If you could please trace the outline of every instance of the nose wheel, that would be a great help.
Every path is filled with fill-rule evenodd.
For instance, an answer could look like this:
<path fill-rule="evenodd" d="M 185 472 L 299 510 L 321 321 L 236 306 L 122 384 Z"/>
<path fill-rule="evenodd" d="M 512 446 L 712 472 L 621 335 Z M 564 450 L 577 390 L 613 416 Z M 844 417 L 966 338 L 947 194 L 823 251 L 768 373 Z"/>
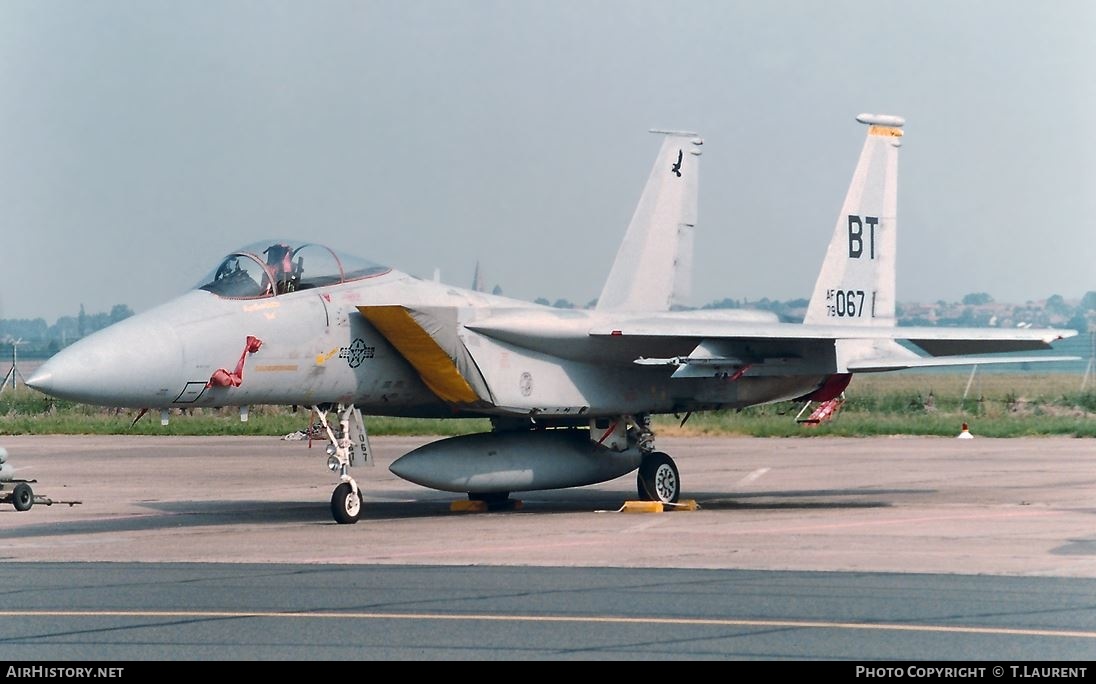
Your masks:
<path fill-rule="evenodd" d="M 360 516 L 362 505 L 360 493 L 357 488 L 349 482 L 342 482 L 334 490 L 331 500 L 331 511 L 334 518 L 339 524 L 351 524 L 356 523 Z"/>
<path fill-rule="evenodd" d="M 637 477 L 637 486 L 639 498 L 645 501 L 658 501 L 664 503 L 677 503 L 680 496 L 680 479 L 677 467 L 673 460 L 666 454 L 662 452 L 651 452 L 643 456 Z"/>

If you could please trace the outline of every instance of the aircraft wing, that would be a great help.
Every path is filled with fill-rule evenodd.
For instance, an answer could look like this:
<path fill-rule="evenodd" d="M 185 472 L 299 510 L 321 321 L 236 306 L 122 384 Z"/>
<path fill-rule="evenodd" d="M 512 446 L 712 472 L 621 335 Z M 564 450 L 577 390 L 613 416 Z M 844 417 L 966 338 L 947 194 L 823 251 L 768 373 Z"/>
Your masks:
<path fill-rule="evenodd" d="M 686 357 L 671 360 L 679 371 L 674 377 L 692 377 L 709 374 L 694 367 L 744 368 L 759 374 L 779 374 L 812 370 L 831 370 L 838 373 L 891 371 L 904 369 L 966 365 L 1036 363 L 1077 360 L 1068 356 L 1033 355 L 1017 356 L 1016 352 L 1051 351 L 1053 342 L 1077 335 L 1076 331 L 1051 329 L 943 328 L 919 327 L 853 327 L 783 324 L 723 326 L 703 323 L 672 327 L 682 328 L 673 333 L 669 327 L 647 324 L 635 328 L 591 330 L 591 335 L 604 338 L 635 336 L 656 340 L 669 336 L 700 340 Z M 908 345 L 921 349 L 926 355 L 917 354 Z"/>
<path fill-rule="evenodd" d="M 948 356 L 977 353 L 995 353 L 1042 350 L 1050 349 L 1052 342 L 1076 335 L 1076 331 L 1053 329 L 948 328 L 944 327 L 900 327 L 851 328 L 846 326 L 804 325 L 779 323 L 729 326 L 715 321 L 702 321 L 686 324 L 674 322 L 668 325 L 660 324 L 657 320 L 613 328 L 594 328 L 589 335 L 605 337 L 621 336 L 640 337 L 680 337 L 767 342 L 783 340 L 906 340 L 933 356 Z"/>
<path fill-rule="evenodd" d="M 797 324 L 707 316 L 691 317 L 688 312 L 627 320 L 599 321 L 575 314 L 526 314 L 511 312 L 466 324 L 470 330 L 519 347 L 578 360 L 618 363 L 627 361 L 646 366 L 666 365 L 679 367 L 675 377 L 698 377 L 748 367 L 750 374 L 778 375 L 811 372 L 869 372 L 910 368 L 995 363 L 1016 363 L 1072 360 L 1076 357 L 1040 355 L 1017 357 L 1014 353 L 1052 350 L 1052 343 L 1078 334 L 1074 330 L 873 326 L 858 327 L 818 324 Z M 922 356 L 909 348 L 910 344 L 924 352 Z"/>

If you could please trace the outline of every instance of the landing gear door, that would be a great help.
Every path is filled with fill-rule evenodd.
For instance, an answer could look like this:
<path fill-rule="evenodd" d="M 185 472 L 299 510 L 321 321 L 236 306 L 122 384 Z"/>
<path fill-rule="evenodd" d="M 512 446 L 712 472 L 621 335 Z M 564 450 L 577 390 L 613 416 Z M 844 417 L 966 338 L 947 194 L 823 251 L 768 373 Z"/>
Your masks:
<path fill-rule="evenodd" d="M 601 418 L 590 420 L 590 440 L 615 452 L 623 451 L 629 448 L 628 431 L 628 419 L 625 415 L 614 419 Z"/>
<path fill-rule="evenodd" d="M 350 417 L 349 426 L 350 451 L 349 458 L 351 467 L 365 465 L 373 466 L 374 463 L 363 418 L 360 409 L 354 408 Z"/>

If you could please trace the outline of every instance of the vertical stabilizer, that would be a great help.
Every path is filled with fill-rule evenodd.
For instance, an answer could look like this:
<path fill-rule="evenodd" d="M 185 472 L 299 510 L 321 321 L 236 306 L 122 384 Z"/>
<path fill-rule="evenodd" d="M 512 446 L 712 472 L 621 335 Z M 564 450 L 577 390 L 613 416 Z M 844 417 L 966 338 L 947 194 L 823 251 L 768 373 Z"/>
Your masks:
<path fill-rule="evenodd" d="M 597 303 L 597 310 L 616 311 L 665 311 L 689 297 L 691 285 L 693 231 L 696 225 L 699 157 L 702 140 L 693 132 L 652 130 L 665 136 L 651 172 Z"/>
<path fill-rule="evenodd" d="M 867 135 L 806 313 L 804 323 L 858 326 L 893 326 L 895 322 L 896 255 L 897 237 L 897 159 L 904 121 L 901 117 L 875 114 L 860 114 L 856 120 L 868 126 Z"/>

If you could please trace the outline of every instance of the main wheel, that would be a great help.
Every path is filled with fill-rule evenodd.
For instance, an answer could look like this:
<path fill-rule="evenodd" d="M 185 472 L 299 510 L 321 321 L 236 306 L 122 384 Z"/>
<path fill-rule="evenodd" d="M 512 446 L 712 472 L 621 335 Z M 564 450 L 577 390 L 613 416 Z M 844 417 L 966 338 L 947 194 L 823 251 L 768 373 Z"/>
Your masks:
<path fill-rule="evenodd" d="M 358 521 L 362 505 L 360 495 L 349 483 L 345 482 L 338 485 L 333 492 L 331 502 L 331 509 L 334 519 L 341 524 L 352 524 Z"/>
<path fill-rule="evenodd" d="M 646 501 L 659 501 L 663 503 L 675 503 L 679 500 L 680 492 L 680 482 L 679 473 L 675 463 L 667 454 L 660 452 L 653 452 L 643 456 L 637 477 L 637 486 L 639 498 Z"/>
<path fill-rule="evenodd" d="M 13 505 L 17 511 L 28 511 L 33 505 L 34 501 L 34 497 L 32 489 L 27 483 L 19 483 L 13 488 L 12 501 Z"/>

